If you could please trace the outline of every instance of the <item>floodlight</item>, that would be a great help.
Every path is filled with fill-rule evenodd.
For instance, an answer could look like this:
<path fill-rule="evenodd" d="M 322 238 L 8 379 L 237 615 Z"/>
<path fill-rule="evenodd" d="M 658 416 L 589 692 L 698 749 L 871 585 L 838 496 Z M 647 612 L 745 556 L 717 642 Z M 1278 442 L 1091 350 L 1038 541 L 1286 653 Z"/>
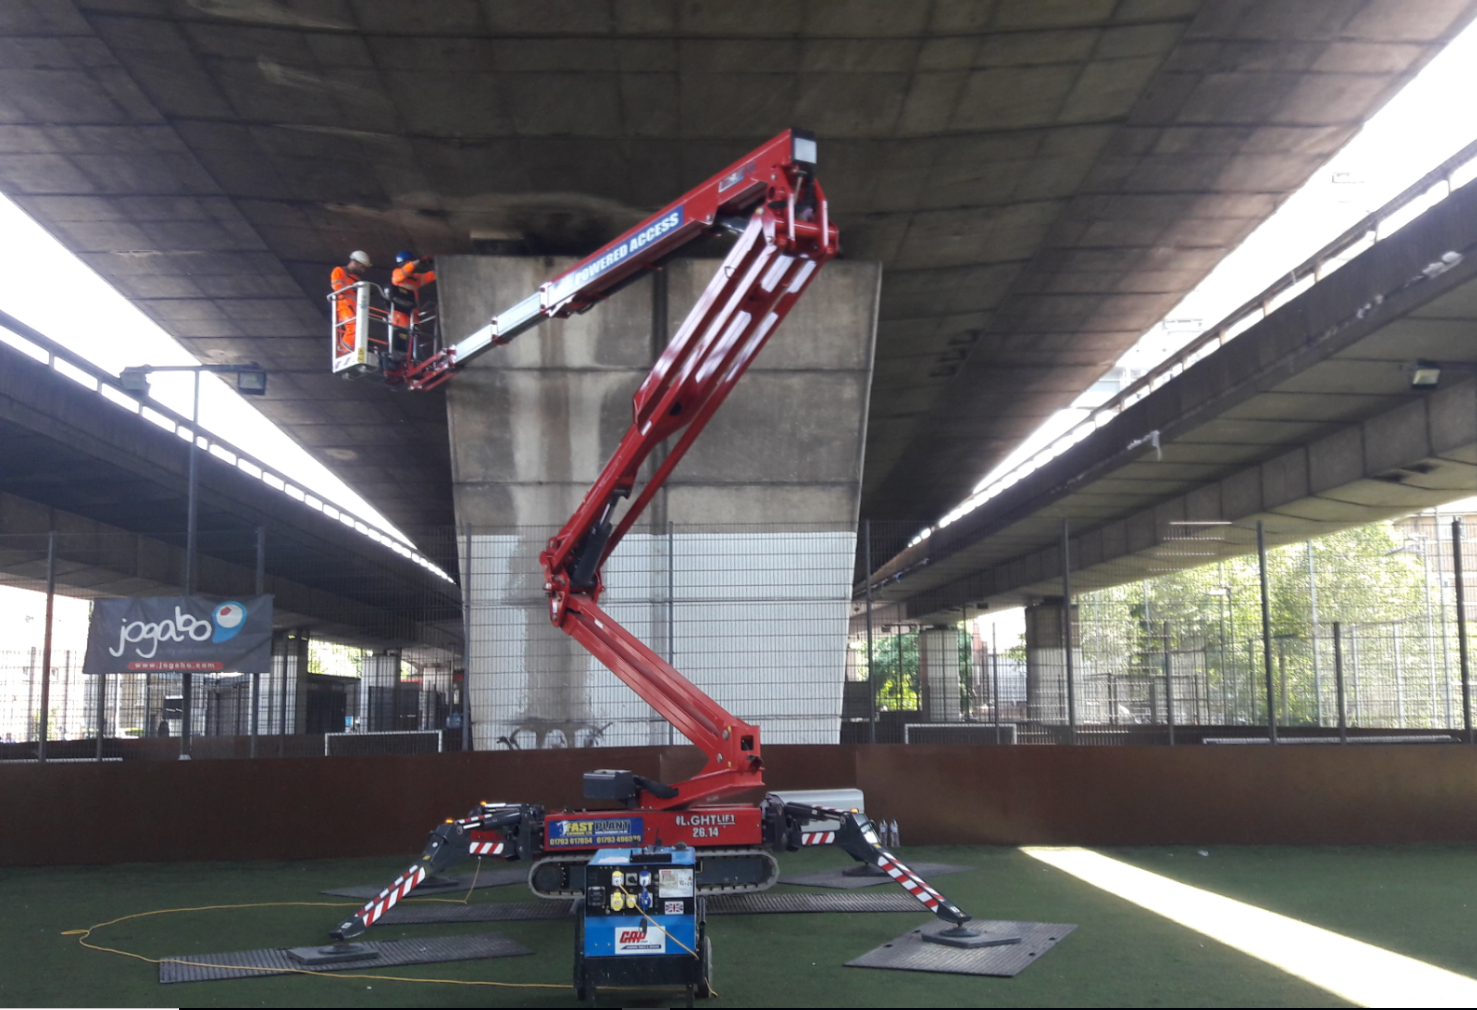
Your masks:
<path fill-rule="evenodd" d="M 1414 364 L 1411 368 L 1410 388 L 1414 390 L 1432 389 L 1438 385 L 1441 374 L 1441 365 L 1434 362 L 1422 361 Z"/>
<path fill-rule="evenodd" d="M 267 386 L 267 372 L 253 362 L 250 366 L 244 366 L 236 372 L 237 391 L 243 395 L 265 395 Z"/>

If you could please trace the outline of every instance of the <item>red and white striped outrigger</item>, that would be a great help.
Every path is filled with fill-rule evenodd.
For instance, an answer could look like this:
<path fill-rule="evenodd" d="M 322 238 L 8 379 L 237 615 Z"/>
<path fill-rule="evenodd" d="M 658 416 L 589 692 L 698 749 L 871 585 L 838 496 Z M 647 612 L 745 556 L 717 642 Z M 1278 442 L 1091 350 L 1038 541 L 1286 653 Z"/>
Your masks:
<path fill-rule="evenodd" d="M 520 826 L 533 809 L 516 805 L 484 802 L 466 817 L 448 820 L 433 831 L 420 858 L 391 884 L 335 929 L 331 935 L 338 941 L 361 934 L 433 874 L 469 856 L 481 858 L 517 858 L 516 847 L 509 844 L 503 830 Z"/>
<path fill-rule="evenodd" d="M 795 826 L 790 837 L 793 847 L 835 844 L 860 862 L 872 865 L 884 872 L 935 915 L 959 927 L 972 918 L 943 896 L 884 846 L 885 825 L 882 830 L 860 811 L 783 803 L 783 817 Z M 838 822 L 837 829 L 809 832 L 802 830 L 798 826 L 818 822 Z"/>
<path fill-rule="evenodd" d="M 393 883 L 365 905 L 355 916 L 365 928 L 371 926 L 428 876 L 425 866 L 416 865 L 396 879 Z"/>
<path fill-rule="evenodd" d="M 468 857 L 534 860 L 545 854 L 543 842 L 544 812 L 538 806 L 484 803 L 461 819 L 449 819 L 433 831 L 420 858 L 386 888 L 331 932 L 334 938 L 341 941 L 360 935 L 431 876 Z M 872 865 L 899 884 L 934 915 L 958 928 L 972 919 L 887 849 L 883 840 L 897 829 L 875 824 L 860 811 L 791 803 L 771 794 L 762 805 L 763 833 L 766 845 L 776 852 L 820 845 L 836 845 L 860 862 Z M 806 830 L 814 825 L 825 830 Z"/>

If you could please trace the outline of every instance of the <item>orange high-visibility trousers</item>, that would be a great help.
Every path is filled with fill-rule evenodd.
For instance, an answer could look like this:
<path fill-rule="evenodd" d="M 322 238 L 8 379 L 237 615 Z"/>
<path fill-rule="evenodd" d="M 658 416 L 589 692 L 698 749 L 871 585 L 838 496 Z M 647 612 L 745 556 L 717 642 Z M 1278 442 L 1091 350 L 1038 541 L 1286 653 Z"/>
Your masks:
<path fill-rule="evenodd" d="M 336 294 L 334 301 L 336 326 L 334 353 L 336 358 L 352 353 L 355 348 L 357 333 L 357 290 L 355 286 L 357 280 L 345 267 L 339 266 L 334 269 L 331 276 L 332 291 Z"/>

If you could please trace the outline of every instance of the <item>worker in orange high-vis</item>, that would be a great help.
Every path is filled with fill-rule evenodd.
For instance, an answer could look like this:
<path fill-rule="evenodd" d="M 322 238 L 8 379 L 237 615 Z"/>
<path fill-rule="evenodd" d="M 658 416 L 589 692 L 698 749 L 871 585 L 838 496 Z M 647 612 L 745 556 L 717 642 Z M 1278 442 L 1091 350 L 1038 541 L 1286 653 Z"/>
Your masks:
<path fill-rule="evenodd" d="M 350 254 L 346 264 L 334 268 L 331 275 L 331 286 L 334 293 L 335 337 L 334 354 L 337 358 L 354 352 L 357 336 L 356 328 L 357 294 L 355 286 L 372 264 L 369 255 L 361 250 L 356 250 Z"/>
<path fill-rule="evenodd" d="M 392 274 L 390 292 L 392 331 L 398 340 L 408 341 L 413 329 L 418 337 L 424 321 L 421 313 L 422 299 L 422 288 L 435 282 L 436 276 L 433 269 L 434 261 L 430 258 L 423 258 L 410 251 L 402 251 L 396 254 L 396 267 Z"/>

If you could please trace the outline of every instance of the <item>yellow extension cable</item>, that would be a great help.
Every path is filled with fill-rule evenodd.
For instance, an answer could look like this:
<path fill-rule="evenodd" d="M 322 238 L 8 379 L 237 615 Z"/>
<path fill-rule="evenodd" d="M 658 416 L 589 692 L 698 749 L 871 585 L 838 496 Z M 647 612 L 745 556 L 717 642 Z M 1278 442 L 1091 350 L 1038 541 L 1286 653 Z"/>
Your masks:
<path fill-rule="evenodd" d="M 266 968 L 191 961 L 180 958 L 153 958 L 136 953 L 90 943 L 88 939 L 94 931 L 130 920 L 162 915 L 219 910 L 278 907 L 362 907 L 340 902 L 270 902 L 214 905 L 154 910 L 126 915 L 82 929 L 63 931 L 60 936 L 77 936 L 79 945 L 85 948 L 130 958 L 153 964 L 173 963 L 187 966 L 261 972 L 269 974 L 297 974 L 315 977 L 351 980 L 377 980 L 413 983 L 515 988 L 570 989 L 568 984 L 498 982 L 494 981 L 423 978 L 347 972 L 328 972 L 289 968 Z M 468 905 L 480 874 L 481 860 L 479 858 L 471 887 L 463 899 L 431 898 L 409 898 L 405 901 L 435 902 Z M 696 957 L 697 953 L 673 939 Z M 714 997 L 718 995 L 709 982 L 709 989 Z M 643 910 L 642 915 L 655 924 Z M 637 987 L 604 987 L 622 989 Z"/>
<path fill-rule="evenodd" d="M 632 905 L 648 923 L 659 929 L 663 928 L 643 909 L 639 908 L 639 905 Z M 695 958 L 701 960 L 701 955 L 668 933 L 666 935 Z M 713 988 L 711 978 L 705 978 L 704 982 L 713 998 L 718 998 L 720 994 Z M 633 898 L 622 883 L 619 889 L 629 899 Z"/>

